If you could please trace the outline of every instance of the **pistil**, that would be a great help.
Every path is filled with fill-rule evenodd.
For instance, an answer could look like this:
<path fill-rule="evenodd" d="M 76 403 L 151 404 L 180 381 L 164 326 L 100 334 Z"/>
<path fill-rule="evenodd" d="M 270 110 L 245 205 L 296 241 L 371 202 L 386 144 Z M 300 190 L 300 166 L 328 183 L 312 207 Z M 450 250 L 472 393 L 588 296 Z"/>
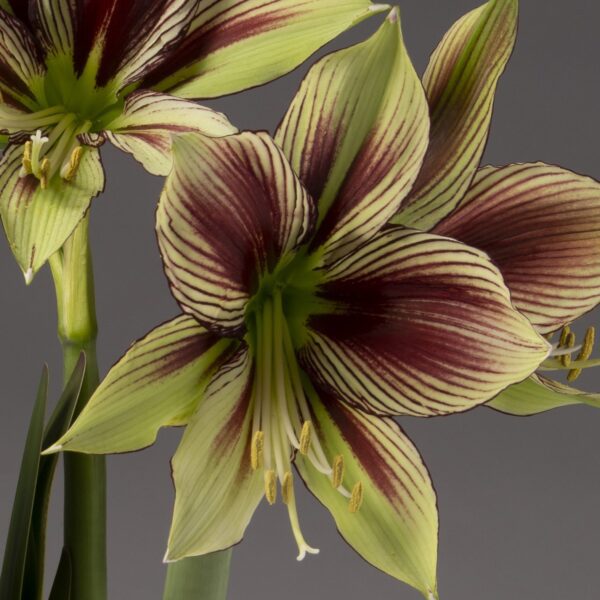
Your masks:
<path fill-rule="evenodd" d="M 564 370 L 568 371 L 567 378 L 569 382 L 575 381 L 582 373 L 584 369 L 597 366 L 600 366 L 600 359 L 591 359 L 592 354 L 595 342 L 595 327 L 589 327 L 586 332 L 582 345 L 576 345 L 576 334 L 566 325 L 562 331 L 557 345 L 553 349 L 549 358 L 542 363 L 539 370 L 541 371 Z M 578 351 L 577 357 L 572 356 Z"/>

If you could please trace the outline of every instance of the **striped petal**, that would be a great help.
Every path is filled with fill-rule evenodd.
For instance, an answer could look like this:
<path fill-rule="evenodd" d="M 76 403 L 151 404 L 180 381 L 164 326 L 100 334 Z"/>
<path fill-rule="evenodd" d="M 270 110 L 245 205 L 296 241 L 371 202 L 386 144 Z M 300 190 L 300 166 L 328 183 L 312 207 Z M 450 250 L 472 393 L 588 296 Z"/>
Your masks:
<path fill-rule="evenodd" d="M 157 213 L 157 232 L 165 269 L 173 294 L 184 310 L 191 312 L 208 327 L 231 334 L 242 329 L 246 306 L 257 285 L 260 275 L 267 270 L 271 272 L 281 257 L 295 249 L 311 231 L 314 218 L 314 210 L 308 196 L 280 150 L 266 134 L 244 134 L 216 139 L 190 134 L 178 136 L 174 142 L 174 167 L 166 182 Z"/>
<path fill-rule="evenodd" d="M 511 386 L 486 405 L 508 415 L 521 416 L 530 416 L 546 412 L 553 409 L 567 406 L 584 404 L 596 408 L 600 408 L 600 394 L 587 393 L 538 374 L 534 374 L 521 383 Z"/>
<path fill-rule="evenodd" d="M 548 356 L 549 346 L 524 317 L 512 307 L 508 291 L 498 270 L 482 252 L 450 239 L 410 230 L 392 228 L 382 233 L 330 268 L 320 294 L 337 308 L 329 314 L 314 316 L 309 320 L 309 341 L 300 352 L 306 368 L 320 385 L 342 400 L 376 413 L 427 416 L 463 411 L 490 400 L 504 388 L 527 377 Z"/>
<path fill-rule="evenodd" d="M 237 130 L 224 115 L 192 102 L 146 90 L 131 93 L 127 98 L 123 112 L 107 127 L 106 137 L 118 148 L 133 155 L 150 173 L 162 176 L 168 175 L 172 167 L 172 154 L 171 149 L 172 135 L 187 132 L 195 132 L 212 137 L 218 137 L 234 134 Z"/>
<path fill-rule="evenodd" d="M 408 193 L 418 174 L 427 147 L 429 126 L 428 108 L 421 84 L 408 56 L 402 37 L 397 9 L 394 9 L 374 36 L 366 42 L 327 56 L 313 67 L 304 81 L 275 137 L 311 195 L 318 200 L 320 225 L 314 244 L 324 244 L 330 260 L 346 253 L 353 247 L 376 233 L 394 214 Z"/>
<path fill-rule="evenodd" d="M 236 92 L 268 82 L 292 70 L 318 49 L 347 29 L 374 14 L 388 8 L 383 5 L 374 5 L 368 0 L 242 0 L 222 2 L 211 0 L 199 0 L 196 15 L 186 37 L 171 53 L 168 60 L 158 67 L 144 82 L 144 86 L 163 91 L 172 91 L 179 96 L 189 98 L 203 98 L 216 97 Z"/>
<path fill-rule="evenodd" d="M 180 445 L 172 461 L 172 466 L 176 497 L 166 559 L 172 561 L 225 549 L 239 542 L 264 492 L 262 472 L 252 470 L 250 460 L 251 410 L 253 381 L 253 366 L 251 358 L 245 349 L 241 349 L 230 361 L 222 366 L 207 389 L 206 396 L 186 429 Z"/>
<path fill-rule="evenodd" d="M 104 189 L 104 174 L 98 150 L 86 149 L 76 174 L 72 181 L 66 182 L 57 175 L 48 184 L 46 189 L 41 188 L 37 179 L 33 176 L 20 177 L 23 147 L 12 146 L 5 153 L 0 164 L 0 214 L 9 243 L 17 261 L 29 282 L 52 254 L 59 250 L 88 210 L 91 200 Z"/>
<path fill-rule="evenodd" d="M 431 142 L 421 173 L 396 222 L 421 229 L 429 229 L 456 206 L 468 188 L 482 157 L 490 125 L 496 86 L 510 56 L 515 42 L 518 11 L 518 0 L 493 0 L 466 15 L 451 28 L 433 55 L 423 80 L 431 110 Z"/>
<path fill-rule="evenodd" d="M 433 232 L 456 238 L 489 254 L 501 271 L 517 308 L 542 332 L 554 331 L 592 309 L 600 302 L 600 183 L 557 167 L 537 163 L 485 168 L 479 171 L 464 201 L 456 211 L 436 226 Z"/>
<path fill-rule="evenodd" d="M 0 9 L 0 90 L 4 101 L 10 99 L 22 106 L 28 106 L 33 97 L 33 89 L 39 85 L 44 74 L 44 67 L 39 55 L 35 41 L 25 26 L 21 21 L 4 10 Z"/>
<path fill-rule="evenodd" d="M 189 316 L 181 316 L 156 328 L 145 337 L 134 343 L 127 353 L 113 366 L 76 421 L 62 438 L 49 451 L 64 450 L 95 454 L 135 451 L 154 443 L 159 427 L 183 425 L 188 421 L 198 404 L 211 374 L 228 349 L 229 343 L 208 332 Z"/>
<path fill-rule="evenodd" d="M 342 457 L 344 468 L 343 485 L 350 490 L 360 482 L 362 486 L 362 502 L 358 511 L 350 512 L 348 501 L 311 463 L 300 455 L 296 459 L 297 468 L 311 491 L 331 512 L 341 535 L 363 558 L 384 572 L 414 587 L 430 599 L 437 597 L 436 573 L 438 530 L 436 495 L 426 468 L 417 450 L 401 429 L 392 419 L 376 417 L 344 405 L 331 398 L 323 397 L 323 403 L 312 397 L 312 407 L 321 444 L 332 465 L 336 457 Z"/>
<path fill-rule="evenodd" d="M 74 4 L 72 0 L 29 0 L 29 15 L 32 27 L 47 54 L 51 56 L 72 56 L 74 45 L 75 28 Z"/>

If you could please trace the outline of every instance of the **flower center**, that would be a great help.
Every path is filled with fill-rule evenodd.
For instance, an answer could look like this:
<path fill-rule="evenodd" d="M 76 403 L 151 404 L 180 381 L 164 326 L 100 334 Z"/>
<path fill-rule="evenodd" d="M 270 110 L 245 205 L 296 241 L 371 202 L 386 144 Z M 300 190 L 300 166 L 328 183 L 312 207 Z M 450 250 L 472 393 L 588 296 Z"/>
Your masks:
<path fill-rule="evenodd" d="M 248 317 L 250 340 L 255 359 L 255 375 L 253 397 L 253 412 L 251 454 L 252 469 L 263 471 L 266 498 L 272 506 L 276 501 L 279 481 L 283 503 L 287 506 L 291 526 L 299 551 L 298 560 L 302 560 L 307 553 L 319 553 L 307 544 L 301 531 L 297 512 L 291 463 L 298 453 L 321 473 L 330 479 L 333 486 L 342 494 L 350 499 L 350 512 L 358 512 L 362 499 L 362 483 L 356 483 L 350 492 L 344 486 L 344 462 L 342 456 L 335 456 L 332 461 L 328 460 L 320 442 L 318 432 L 314 427 L 312 413 L 304 390 L 303 375 L 297 361 L 294 342 L 285 301 L 291 292 L 270 280 L 257 296 Z"/>

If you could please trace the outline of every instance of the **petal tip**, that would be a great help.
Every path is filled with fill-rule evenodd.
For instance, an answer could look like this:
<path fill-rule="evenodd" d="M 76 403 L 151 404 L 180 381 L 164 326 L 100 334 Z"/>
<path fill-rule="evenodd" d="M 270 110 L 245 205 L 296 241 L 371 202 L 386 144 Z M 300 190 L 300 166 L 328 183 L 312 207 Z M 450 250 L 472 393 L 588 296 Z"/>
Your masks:
<path fill-rule="evenodd" d="M 63 450 L 64 446 L 61 444 L 54 444 L 45 450 L 41 452 L 41 455 L 45 456 L 57 453 Z"/>
<path fill-rule="evenodd" d="M 400 20 L 400 15 L 399 8 L 394 6 L 385 19 L 391 23 L 398 23 Z"/>
<path fill-rule="evenodd" d="M 29 267 L 24 273 L 23 272 L 26 285 L 30 285 L 33 280 L 34 276 L 33 268 Z"/>
<path fill-rule="evenodd" d="M 371 4 L 368 9 L 369 11 L 374 13 L 377 14 L 385 11 L 390 9 L 391 5 L 390 4 L 380 3 L 374 3 L 376 4 Z M 392 11 L 397 9 L 395 8 L 391 11 L 394 12 Z"/>

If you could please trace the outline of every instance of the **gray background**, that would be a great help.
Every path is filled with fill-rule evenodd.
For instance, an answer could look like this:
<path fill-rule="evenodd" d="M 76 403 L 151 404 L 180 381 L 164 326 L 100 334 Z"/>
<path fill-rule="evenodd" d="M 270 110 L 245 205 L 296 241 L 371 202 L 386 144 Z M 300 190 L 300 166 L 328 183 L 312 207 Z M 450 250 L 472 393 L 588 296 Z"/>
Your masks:
<path fill-rule="evenodd" d="M 482 408 L 465 415 L 428 420 L 404 419 L 403 424 L 428 462 L 438 491 L 441 515 L 439 579 L 442 598 L 447 600 L 598 599 L 600 554 L 600 412 L 578 406 L 530 419 L 510 418 Z M 518 47 L 501 83 L 486 161 L 494 163 L 540 160 L 561 165 L 600 178 L 598 36 L 599 6 L 590 0 L 523 0 Z M 94 203 L 92 223 L 100 324 L 99 355 L 103 373 L 132 341 L 177 312 L 163 279 L 153 233 L 154 208 L 161 184 L 129 159 L 108 148 L 104 152 L 109 184 L 105 195 Z M 338 538 L 331 518 L 315 501 L 303 493 L 300 510 L 307 540 L 321 548 L 321 554 L 298 564 L 286 517 L 280 507 L 259 509 L 242 544 L 234 552 L 230 600 L 275 599 L 417 599 L 419 594 L 365 564 Z M 4 540 L 23 442 L 39 370 L 44 360 L 50 363 L 54 391 L 58 388 L 60 357 L 55 335 L 55 307 L 49 274 L 44 271 L 28 289 L 4 242 L 0 246 L 0 355 L 0 540 Z M 109 458 L 109 559 L 111 599 L 160 599 L 164 573 L 162 562 L 173 497 L 168 462 L 181 433 L 165 430 L 156 445 L 145 452 Z M 416 66 L 421 72 L 432 49 L 451 22 L 476 5 L 476 0 L 407 0 L 402 7 L 405 36 Z M 267 87 L 213 103 L 242 128 L 272 129 L 284 112 L 307 66 Z M 50 531 L 50 568 L 55 566 L 60 538 L 60 481 L 53 501 Z M 372 21 L 331 44 L 333 49 L 364 38 L 378 24 Z M 600 388 L 600 372 L 582 377 L 582 386 Z"/>

